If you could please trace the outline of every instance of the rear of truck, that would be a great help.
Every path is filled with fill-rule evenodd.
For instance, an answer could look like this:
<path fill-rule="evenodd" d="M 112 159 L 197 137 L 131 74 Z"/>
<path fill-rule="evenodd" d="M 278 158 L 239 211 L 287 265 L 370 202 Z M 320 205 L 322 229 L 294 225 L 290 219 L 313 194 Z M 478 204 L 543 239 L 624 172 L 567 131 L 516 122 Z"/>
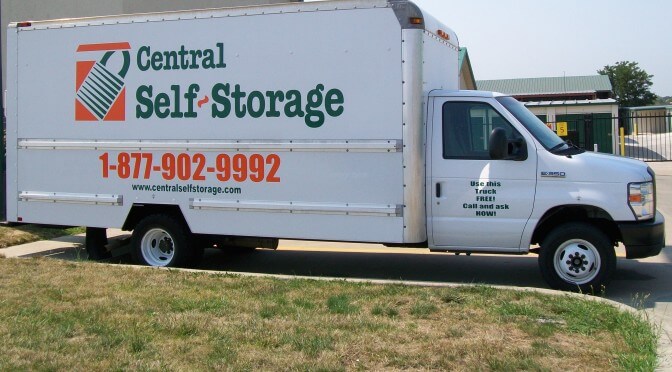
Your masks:
<path fill-rule="evenodd" d="M 7 130 L 8 217 L 9 221 L 86 226 L 94 229 L 114 227 L 132 230 L 137 260 L 157 266 L 186 264 L 193 257 L 189 250 L 193 234 L 206 237 L 269 239 L 283 238 L 396 243 L 416 243 L 426 241 L 424 200 L 423 97 L 429 88 L 422 80 L 435 79 L 432 88 L 457 88 L 457 41 L 455 36 L 406 1 L 339 1 L 331 2 L 106 17 L 11 24 L 8 29 Z"/>

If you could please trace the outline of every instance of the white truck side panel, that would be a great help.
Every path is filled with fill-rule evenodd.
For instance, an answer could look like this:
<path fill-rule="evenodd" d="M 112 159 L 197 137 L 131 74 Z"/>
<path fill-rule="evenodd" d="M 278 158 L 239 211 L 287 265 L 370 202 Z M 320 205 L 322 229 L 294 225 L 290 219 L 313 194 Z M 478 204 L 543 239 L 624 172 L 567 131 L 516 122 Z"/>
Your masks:
<path fill-rule="evenodd" d="M 430 90 L 454 90 L 459 88 L 459 81 L 458 60 L 459 48 L 449 41 L 441 39 L 435 35 L 424 31 L 422 40 L 423 42 L 423 83 L 422 87 L 424 96 L 428 95 Z M 426 110 L 426 103 L 423 102 L 423 110 Z"/>
<path fill-rule="evenodd" d="M 138 21 L 134 23 L 44 30 L 19 30 L 20 56 L 19 79 L 26 95 L 19 100 L 19 138 L 118 139 L 206 139 L 257 139 L 262 133 L 264 139 L 401 139 L 400 35 L 399 23 L 390 9 L 362 9 L 355 11 L 314 12 L 307 14 L 266 15 L 171 21 Z M 211 100 L 197 111 L 198 117 L 193 119 L 157 118 L 135 119 L 137 104 L 135 97 L 138 86 L 151 84 L 154 94 L 167 93 L 174 106 L 172 85 L 179 85 L 181 97 L 192 83 L 199 84 L 198 100 L 207 95 L 212 100 L 211 88 L 216 83 L 238 84 L 244 92 L 275 90 L 300 90 L 305 103 L 305 94 L 319 83 L 324 85 L 324 92 L 335 88 L 344 92 L 344 113 L 336 118 L 327 118 L 320 128 L 309 128 L 302 118 L 252 118 L 248 115 L 241 119 L 232 118 L 214 119 L 210 116 Z M 126 76 L 126 120 L 122 122 L 74 122 L 75 62 L 100 59 L 103 52 L 77 52 L 78 46 L 121 41 L 130 43 L 131 65 Z M 146 52 L 138 56 L 140 47 L 149 46 L 152 52 L 178 51 L 182 45 L 188 50 L 212 49 L 218 55 L 216 44 L 223 43 L 225 68 L 203 69 L 138 70 L 137 59 L 148 64 Z M 186 111 L 186 103 L 183 97 L 180 102 L 181 111 Z M 366 25 L 365 36 L 357 25 Z M 115 54 L 110 63 L 120 63 Z"/>
<path fill-rule="evenodd" d="M 422 242 L 427 240 L 426 216 L 428 212 L 425 206 L 425 188 L 426 160 L 425 156 L 426 138 L 427 104 L 425 100 L 431 89 L 455 89 L 459 86 L 458 77 L 458 47 L 430 32 L 418 29 L 407 29 L 402 32 L 404 107 L 403 121 L 404 155 L 404 177 L 405 193 L 404 224 L 404 242 Z M 429 29 L 439 28 L 450 31 L 425 13 L 424 17 Z M 453 41 L 457 42 L 453 33 Z"/>
<path fill-rule="evenodd" d="M 423 111 L 422 107 L 423 97 L 423 86 L 417 82 L 423 82 L 423 47 L 422 38 L 423 30 L 411 29 L 402 31 L 403 45 L 403 89 L 404 95 L 403 100 L 404 176 L 404 189 L 405 195 L 404 216 L 405 220 L 404 229 L 404 242 L 422 242 L 427 240 L 426 229 L 426 212 L 424 202 L 424 193 L 423 180 L 425 172 L 422 121 Z"/>
<path fill-rule="evenodd" d="M 120 227 L 133 203 L 178 204 L 193 232 L 312 239 L 402 242 L 404 199 L 402 153 L 401 29 L 392 9 L 384 8 L 161 21 L 159 15 L 133 16 L 124 22 L 97 20 L 97 26 L 38 24 L 18 31 L 19 52 L 10 60 L 17 65 L 18 97 L 8 97 L 16 106 L 10 128 L 19 134 L 8 139 L 9 161 L 18 163 L 9 176 L 18 183 L 7 191 L 19 201 L 13 216 L 31 222 L 109 227 Z M 95 119 L 95 106 L 84 105 L 76 92 L 91 84 L 87 75 L 94 73 L 99 63 L 123 81 L 124 98 L 119 91 L 109 92 L 114 108 L 123 99 L 123 120 Z M 198 68 L 163 68 L 167 63 L 164 54 L 181 51 L 212 51 L 214 62 L 227 67 L 206 69 L 204 59 L 198 60 Z M 312 91 L 312 101 L 321 92 L 323 123 L 314 113 L 309 122 L 307 100 Z M 233 92 L 237 84 L 246 95 L 238 105 L 250 105 L 238 118 Z M 273 110 L 268 95 L 280 91 L 287 98 Z M 226 118 L 213 117 L 214 110 L 226 111 L 225 95 L 231 110 Z M 93 117 L 82 121 L 76 105 L 84 106 Z M 288 95 L 300 95 L 301 103 L 288 109 Z M 130 66 L 124 76 L 124 50 L 130 54 Z M 196 118 L 184 117 L 192 104 Z M 152 69 L 153 58 L 163 65 L 159 70 Z M 138 117 L 155 106 L 148 118 Z M 240 170 L 242 162 L 248 165 L 244 176 Z M 82 64 L 91 63 L 81 77 Z"/>

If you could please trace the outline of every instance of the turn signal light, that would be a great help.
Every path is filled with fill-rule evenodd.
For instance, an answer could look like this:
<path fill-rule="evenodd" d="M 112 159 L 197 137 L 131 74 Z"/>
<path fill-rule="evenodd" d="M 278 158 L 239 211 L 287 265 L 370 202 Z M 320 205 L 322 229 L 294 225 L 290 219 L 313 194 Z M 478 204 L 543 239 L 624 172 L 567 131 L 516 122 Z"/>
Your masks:
<path fill-rule="evenodd" d="M 641 194 L 630 194 L 629 197 L 629 202 L 632 203 L 642 203 L 643 199 Z"/>

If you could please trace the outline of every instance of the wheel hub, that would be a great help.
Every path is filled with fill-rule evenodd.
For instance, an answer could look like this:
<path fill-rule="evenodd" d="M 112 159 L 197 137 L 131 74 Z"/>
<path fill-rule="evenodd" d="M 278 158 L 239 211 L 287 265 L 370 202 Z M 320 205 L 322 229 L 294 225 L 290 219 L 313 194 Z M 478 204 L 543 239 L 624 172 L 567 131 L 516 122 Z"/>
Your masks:
<path fill-rule="evenodd" d="M 566 263 L 570 271 L 572 270 L 577 273 L 581 271 L 586 271 L 586 266 L 590 263 L 586 259 L 586 254 L 570 254 Z"/>
<path fill-rule="evenodd" d="M 598 251 L 590 242 L 582 239 L 574 239 L 565 242 L 556 252 L 554 263 L 556 271 L 565 281 L 579 285 L 587 283 L 594 279 L 598 273 L 601 264 Z"/>
<path fill-rule="evenodd" d="M 163 237 L 165 238 L 159 240 L 158 247 L 158 248 L 162 253 L 166 254 L 170 254 L 173 250 L 173 245 L 172 240 L 168 237 Z M 152 240 L 152 246 L 156 248 L 156 240 Z"/>

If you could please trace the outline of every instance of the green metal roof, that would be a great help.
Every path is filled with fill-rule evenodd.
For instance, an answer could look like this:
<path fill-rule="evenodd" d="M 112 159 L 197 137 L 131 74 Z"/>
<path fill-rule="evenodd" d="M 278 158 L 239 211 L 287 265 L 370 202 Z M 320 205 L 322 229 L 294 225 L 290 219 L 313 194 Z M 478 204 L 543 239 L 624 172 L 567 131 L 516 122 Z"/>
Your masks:
<path fill-rule="evenodd" d="M 584 93 L 602 91 L 611 91 L 612 87 L 607 75 L 592 75 L 590 76 L 575 76 L 557 77 L 529 78 L 494 80 L 478 80 L 476 83 L 479 90 L 491 91 L 514 95 L 531 95 L 577 93 Z"/>
<path fill-rule="evenodd" d="M 628 107 L 623 107 L 623 109 L 628 110 L 640 111 L 655 110 L 672 110 L 672 105 L 659 105 L 655 106 L 648 106 Z"/>
<path fill-rule="evenodd" d="M 618 102 L 615 100 L 610 98 L 608 99 L 582 100 L 564 100 L 546 101 L 528 102 L 524 102 L 525 106 L 530 107 L 539 107 L 570 106 L 618 106 Z"/>

